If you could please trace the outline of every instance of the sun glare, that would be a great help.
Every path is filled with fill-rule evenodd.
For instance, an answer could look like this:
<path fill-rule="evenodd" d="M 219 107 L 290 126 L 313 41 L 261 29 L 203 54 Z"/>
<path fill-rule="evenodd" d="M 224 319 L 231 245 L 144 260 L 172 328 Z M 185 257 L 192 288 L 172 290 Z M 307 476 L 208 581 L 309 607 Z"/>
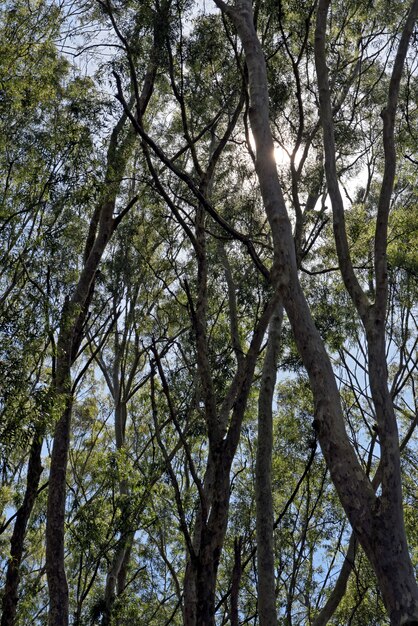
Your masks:
<path fill-rule="evenodd" d="M 283 146 L 275 142 L 274 147 L 274 157 L 276 164 L 279 168 L 283 168 L 290 167 L 291 157 L 294 147 L 293 145 Z M 295 166 L 298 166 L 302 157 L 303 149 L 299 149 L 296 153 L 295 158 Z M 249 136 L 251 148 L 255 151 L 255 141 L 251 130 Z"/>
<path fill-rule="evenodd" d="M 289 166 L 290 164 L 290 157 L 287 151 L 282 147 L 276 144 L 274 148 L 274 157 L 277 165 L 280 166 Z"/>

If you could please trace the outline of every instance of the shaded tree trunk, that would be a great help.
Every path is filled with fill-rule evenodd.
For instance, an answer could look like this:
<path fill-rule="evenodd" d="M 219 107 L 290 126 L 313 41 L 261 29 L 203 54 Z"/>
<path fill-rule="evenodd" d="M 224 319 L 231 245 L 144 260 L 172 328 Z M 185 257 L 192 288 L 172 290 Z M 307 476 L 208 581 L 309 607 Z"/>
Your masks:
<path fill-rule="evenodd" d="M 256 468 L 256 523 L 258 583 L 257 592 L 260 626 L 275 626 L 277 622 L 275 587 L 274 554 L 274 520 L 271 471 L 272 463 L 273 433 L 273 416 L 272 407 L 276 377 L 280 338 L 283 315 L 283 308 L 281 303 L 270 322 L 267 350 L 265 355 L 260 386 L 258 409 L 258 430 Z"/>
<path fill-rule="evenodd" d="M 113 131 L 108 152 L 107 179 L 109 181 L 108 196 L 95 212 L 91 221 L 87 248 L 85 264 L 71 300 L 64 305 L 60 332 L 57 347 L 57 363 L 54 389 L 56 406 L 61 410 L 61 415 L 55 427 L 51 461 L 48 496 L 46 536 L 46 568 L 50 600 L 49 619 L 49 626 L 68 626 L 68 586 L 65 573 L 64 554 L 64 529 L 66 490 L 66 474 L 70 436 L 72 399 L 71 380 L 71 369 L 83 337 L 83 328 L 94 289 L 95 276 L 104 251 L 118 222 L 113 217 L 118 187 L 133 143 L 133 136 L 130 132 L 121 140 L 121 135 L 125 129 L 126 117 L 125 113 Z"/>
<path fill-rule="evenodd" d="M 13 626 L 15 622 L 18 600 L 18 588 L 20 579 L 20 575 L 19 571 L 23 555 L 24 541 L 29 520 L 36 498 L 38 490 L 40 478 L 43 470 L 41 459 L 41 455 L 43 440 L 41 429 L 36 429 L 33 439 L 30 451 L 27 474 L 27 484 L 23 502 L 17 513 L 14 527 L 11 539 L 10 556 L 8 561 L 3 596 L 1 626 Z"/>
<path fill-rule="evenodd" d="M 49 626 L 68 626 L 68 610 L 69 606 L 68 587 L 64 562 L 64 534 L 66 487 L 66 475 L 70 434 L 72 400 L 68 393 L 65 408 L 55 430 L 49 483 L 46 536 L 47 540 L 46 549 L 46 566 L 50 601 L 49 614 Z"/>
<path fill-rule="evenodd" d="M 231 592 L 231 618 L 230 616 L 231 626 L 239 626 L 239 591 L 242 573 L 242 563 L 241 559 L 242 543 L 242 537 L 236 537 L 234 541 L 234 565 L 232 573 Z"/>
<path fill-rule="evenodd" d="M 185 626 L 215 626 L 215 597 L 217 573 L 228 521 L 230 493 L 230 471 L 239 440 L 242 421 L 250 390 L 257 358 L 266 329 L 272 313 L 278 302 L 278 298 L 274 296 L 264 311 L 255 330 L 249 351 L 246 356 L 245 365 L 240 373 L 229 429 L 225 438 L 210 440 L 209 464 L 207 471 L 211 478 L 207 493 L 211 494 L 210 507 L 207 516 L 203 515 L 197 531 L 195 546 L 194 564 L 190 565 L 187 574 L 193 580 L 185 579 L 185 587 L 190 590 L 188 597 L 195 601 L 196 611 L 185 606 Z M 220 418 L 218 423 L 223 423 Z"/>

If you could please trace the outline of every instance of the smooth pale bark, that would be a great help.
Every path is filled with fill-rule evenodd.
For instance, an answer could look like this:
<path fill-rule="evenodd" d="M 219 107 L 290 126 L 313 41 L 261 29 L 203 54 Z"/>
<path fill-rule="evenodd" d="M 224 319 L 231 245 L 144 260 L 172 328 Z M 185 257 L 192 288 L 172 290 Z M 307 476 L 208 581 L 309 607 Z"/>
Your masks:
<path fill-rule="evenodd" d="M 394 135 L 394 124 L 401 78 L 409 43 L 418 15 L 418 0 L 412 2 L 400 39 L 390 81 L 386 106 L 382 113 L 383 125 L 384 174 L 380 192 L 375 232 L 375 265 L 376 299 L 372 305 L 359 285 L 352 266 L 347 240 L 344 217 L 344 209 L 338 183 L 335 158 L 335 140 L 328 72 L 325 51 L 327 16 L 330 0 L 319 0 L 315 38 L 315 59 L 319 90 L 321 120 L 324 136 L 325 168 L 329 193 L 332 201 L 334 232 L 340 270 L 347 289 L 364 325 L 367 339 L 369 380 L 378 428 L 381 453 L 380 475 L 382 486 L 382 493 L 376 508 L 375 536 L 367 553 L 375 569 L 386 607 L 394 624 L 399 622 L 399 612 L 406 605 L 406 613 L 416 617 L 418 609 L 418 591 L 408 552 L 404 527 L 402 500 L 400 456 L 397 423 L 392 400 L 388 387 L 388 374 L 386 361 L 385 328 L 388 284 L 387 267 L 387 235 L 388 219 L 396 169 L 396 153 Z M 399 574 L 388 579 L 387 572 L 390 562 Z"/>
<path fill-rule="evenodd" d="M 126 532 L 120 540 L 113 557 L 112 562 L 107 574 L 106 579 L 104 601 L 104 609 L 102 619 L 102 626 L 108 626 L 111 622 L 113 605 L 117 596 L 123 592 L 125 584 L 127 568 L 129 564 L 131 549 L 134 537 L 134 533 L 130 532 Z M 126 520 L 123 520 L 122 527 L 126 526 Z"/>
<path fill-rule="evenodd" d="M 5 583 L 3 594 L 1 626 L 13 626 L 15 623 L 18 600 L 18 589 L 20 578 L 20 567 L 23 555 L 24 541 L 29 520 L 37 495 L 39 483 L 43 468 L 42 466 L 41 455 L 43 440 L 41 429 L 36 429 L 30 450 L 30 454 L 28 464 L 26 489 L 23 502 L 17 513 L 14 527 L 11 539 L 10 556 L 7 567 Z"/>
<path fill-rule="evenodd" d="M 232 8 L 221 0 L 215 0 L 218 6 L 228 14 L 235 25 L 244 48 L 249 77 L 250 99 L 250 119 L 256 147 L 256 167 L 260 188 L 274 243 L 274 262 L 270 278 L 281 294 L 298 349 L 309 377 L 314 397 L 315 413 L 314 426 L 332 479 L 349 520 L 375 571 L 385 604 L 393 626 L 414 623 L 418 618 L 418 589 L 414 578 L 406 541 L 402 518 L 402 503 L 398 478 L 391 476 L 391 469 L 397 464 L 393 442 L 396 437 L 396 421 L 384 417 L 389 445 L 383 463 L 388 465 L 382 468 L 387 487 L 384 499 L 376 497 L 371 484 L 360 465 L 346 432 L 339 394 L 331 364 L 322 340 L 316 328 L 299 282 L 291 227 L 278 178 L 274 156 L 274 146 L 269 123 L 268 88 L 264 55 L 254 25 L 251 1 L 241 0 Z M 381 341 L 373 349 L 371 356 L 376 365 L 376 372 L 371 372 L 372 395 L 377 410 L 386 416 L 387 373 Z"/>
<path fill-rule="evenodd" d="M 331 365 L 320 336 L 315 326 L 298 279 L 294 245 L 291 227 L 278 178 L 274 156 L 274 147 L 269 122 L 268 90 L 264 55 L 254 27 L 251 3 L 244 0 L 233 10 L 217 0 L 219 4 L 229 13 L 237 28 L 245 51 L 248 70 L 251 101 L 250 117 L 257 150 L 256 168 L 265 207 L 273 236 L 274 250 L 274 263 L 271 273 L 271 280 L 280 291 L 302 357 L 313 387 L 316 401 L 315 424 L 323 450 L 335 482 L 338 483 L 347 508 L 360 526 L 365 525 L 364 508 L 358 499 L 360 493 L 370 508 L 375 499 L 370 483 L 363 472 L 345 431 L 338 391 Z M 346 481 L 347 475 L 352 476 L 355 482 Z"/>
<path fill-rule="evenodd" d="M 267 348 L 263 365 L 258 404 L 258 432 L 256 462 L 256 527 L 258 584 L 257 589 L 257 603 L 260 626 L 276 626 L 277 620 L 275 585 L 274 552 L 274 519 L 271 472 L 272 468 L 273 428 L 273 414 L 272 407 L 277 370 L 277 363 L 283 315 L 283 307 L 280 303 L 270 322 Z"/>

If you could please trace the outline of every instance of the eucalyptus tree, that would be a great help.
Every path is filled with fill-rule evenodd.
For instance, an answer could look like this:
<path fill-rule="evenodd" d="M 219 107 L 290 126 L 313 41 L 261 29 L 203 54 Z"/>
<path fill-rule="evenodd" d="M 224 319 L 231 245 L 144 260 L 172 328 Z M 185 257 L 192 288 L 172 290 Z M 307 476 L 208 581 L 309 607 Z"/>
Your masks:
<path fill-rule="evenodd" d="M 226 529 L 229 495 L 229 473 L 239 435 L 239 431 L 257 357 L 269 315 L 268 309 L 261 315 L 247 358 L 243 355 L 240 343 L 233 281 L 226 254 L 221 252 L 226 273 L 230 276 L 228 283 L 231 339 L 238 367 L 229 388 L 215 390 L 213 363 L 210 353 L 207 321 L 209 301 L 208 274 L 209 251 L 206 233 L 206 220 L 204 206 L 197 206 L 194 215 L 183 218 L 178 208 L 165 191 L 150 156 L 148 162 L 158 189 L 189 238 L 197 259 L 197 280 L 194 289 L 185 281 L 184 286 L 195 336 L 198 385 L 209 436 L 209 449 L 204 480 L 197 476 L 192 457 L 188 454 L 190 470 L 199 493 L 198 513 L 192 532 L 186 527 L 174 472 L 170 472 L 177 494 L 176 498 L 189 555 L 184 584 L 185 590 L 184 623 L 205 622 L 213 612 L 218 562 Z M 234 130 L 238 116 L 244 104 L 244 97 L 234 98 L 229 85 L 227 95 L 221 95 L 223 110 L 209 111 L 191 107 L 198 93 L 190 91 L 190 86 L 183 83 L 182 77 L 172 61 L 170 76 L 173 95 L 178 104 L 186 141 L 186 148 L 190 155 L 197 178 L 200 198 L 204 200 L 211 192 L 216 167 L 228 140 Z M 161 362 L 155 350 L 156 368 L 168 401 L 173 421 L 176 419 Z M 202 132 L 202 127 L 213 130 L 207 134 L 205 153 L 194 149 L 194 137 Z M 142 140 L 147 154 L 148 148 L 141 120 L 130 118 Z M 228 427 L 228 413 L 237 399 L 236 414 L 232 427 Z M 119 97 L 128 111 L 118 76 Z M 213 49 L 213 62 L 220 63 L 219 51 Z M 196 71 L 192 65 L 188 84 L 195 80 Z M 171 52 L 171 44 L 168 39 L 170 60 L 174 58 Z M 196 45 L 192 36 L 189 47 Z M 179 47 L 184 46 L 184 41 L 180 40 Z M 202 29 L 199 37 L 206 35 Z M 232 448 L 228 452 L 224 446 Z"/>
<path fill-rule="evenodd" d="M 316 28 L 316 64 L 320 101 L 321 122 L 324 130 L 325 162 L 328 188 L 333 208 L 335 239 L 341 275 L 366 330 L 369 355 L 369 372 L 374 408 L 380 436 L 382 495 L 377 497 L 352 448 L 345 431 L 338 390 L 326 351 L 313 321 L 298 279 L 291 229 L 273 157 L 273 142 L 269 120 L 268 85 L 263 52 L 254 26 L 252 9 L 249 3 L 243 2 L 232 7 L 218 0 L 217 4 L 233 21 L 241 38 L 247 61 L 252 110 L 252 126 L 257 152 L 256 168 L 275 247 L 275 255 L 272 273 L 276 286 L 282 295 L 285 308 L 290 320 L 297 345 L 309 375 L 315 400 L 315 426 L 329 470 L 349 519 L 375 570 L 392 624 L 413 623 L 417 620 L 418 591 L 407 547 L 403 520 L 398 438 L 395 414 L 387 385 L 387 370 L 385 348 L 385 321 L 387 290 L 387 222 L 395 173 L 394 125 L 401 74 L 418 11 L 418 3 L 412 3 L 403 27 L 389 86 L 387 104 L 383 114 L 383 128 L 385 159 L 384 173 L 379 201 L 375 239 L 374 266 L 376 285 L 376 298 L 373 305 L 363 290 L 353 270 L 344 223 L 344 213 L 335 164 L 334 126 L 325 49 L 328 3 L 318 5 Z"/>
<path fill-rule="evenodd" d="M 95 199 L 84 197 L 85 202 L 96 203 L 91 212 L 90 224 L 84 222 L 79 225 L 85 229 L 84 262 L 74 263 L 72 283 L 67 286 L 67 297 L 61 305 L 60 319 L 56 327 L 57 337 L 54 357 L 51 389 L 54 416 L 59 415 L 55 429 L 48 494 L 46 565 L 50 595 L 50 623 L 68 623 L 68 592 L 64 566 L 64 515 L 66 494 L 65 479 L 70 437 L 72 384 L 71 379 L 71 368 L 77 357 L 84 333 L 83 329 L 93 292 L 96 272 L 106 246 L 124 213 L 117 203 L 122 178 L 132 145 L 132 134 L 126 126 L 126 115 L 122 114 L 111 134 L 100 188 Z M 144 113 L 152 92 L 157 65 L 158 33 L 156 28 L 153 37 L 151 31 L 151 52 L 144 80 L 144 88 L 141 95 L 141 112 Z M 39 47 L 39 53 L 44 54 L 47 50 L 50 58 L 41 66 L 47 74 L 51 73 L 51 59 L 57 58 L 57 72 L 68 64 L 58 56 L 51 38 Z M 26 206 L 23 215 L 29 215 L 29 220 L 45 219 L 41 204 L 35 203 L 33 210 Z M 39 475 L 42 436 L 37 431 L 34 441 L 36 445 L 34 464 Z M 5 195 L 10 196 L 16 162 L 10 159 L 9 171 L 5 184 Z M 24 32 L 28 40 L 24 42 L 29 50 L 34 49 L 38 52 L 34 37 L 43 35 L 30 29 Z M 67 94 L 57 91 L 52 104 L 57 108 L 64 102 Z M 25 225 L 21 232 L 25 238 L 28 232 L 29 245 L 33 246 L 33 229 Z M 52 7 L 52 11 L 45 14 L 59 22 L 60 16 L 58 7 Z M 39 110 L 39 93 L 32 94 L 36 114 Z M 29 10 L 25 19 L 40 18 L 40 14 Z M 69 199 L 63 200 L 64 211 L 72 210 Z M 7 19 L 13 19 L 17 12 L 16 8 L 6 13 Z M 125 213 L 137 199 L 128 198 Z M 58 75 L 55 71 L 53 88 L 58 88 Z M 74 116 L 80 115 L 79 106 L 74 104 Z M 6 285 L 6 294 L 10 293 L 12 286 Z M 37 484 L 31 486 L 31 491 L 36 493 Z M 26 524 L 29 512 L 24 510 Z M 74 141 L 78 144 L 79 139 L 75 137 L 68 142 Z M 59 272 L 59 266 L 55 258 L 55 267 Z M 23 52 L 24 60 L 27 53 L 26 47 Z M 48 174 L 42 174 L 48 183 Z M 11 595 L 7 593 L 6 599 L 12 599 Z M 16 93 L 10 94 L 16 100 Z M 53 31 L 48 20 L 48 28 Z M 145 26 L 145 34 L 150 30 Z M 31 98 L 29 90 L 26 97 Z M 71 226 L 75 225 L 72 217 Z"/>
<path fill-rule="evenodd" d="M 297 265 L 292 238 L 292 231 L 274 161 L 274 146 L 269 120 L 268 86 L 264 55 L 254 27 L 251 7 L 248 2 L 231 6 L 219 1 L 219 6 L 235 25 L 241 39 L 248 69 L 250 100 L 250 117 L 256 148 L 256 170 L 273 240 L 274 256 L 269 278 L 282 297 L 299 350 L 310 377 L 316 403 L 314 426 L 318 432 L 323 452 L 344 507 L 377 573 L 387 608 L 394 623 L 416 618 L 416 588 L 404 534 L 400 493 L 399 447 L 393 405 L 387 387 L 384 323 L 386 309 L 387 277 L 386 268 L 387 220 L 394 179 L 394 121 L 401 74 L 416 17 L 416 7 L 414 3 L 403 27 L 388 88 L 387 107 L 384 117 L 384 160 L 382 190 L 380 194 L 375 242 L 374 264 L 375 294 L 366 295 L 355 274 L 349 253 L 343 219 L 344 212 L 336 174 L 333 117 L 335 113 L 331 103 L 324 49 L 326 7 L 320 4 L 316 17 L 316 68 L 320 99 L 321 122 L 324 130 L 325 171 L 333 209 L 335 238 L 339 265 L 343 280 L 366 332 L 369 356 L 368 371 L 376 420 L 378 424 L 382 459 L 382 496 L 377 497 L 346 436 L 337 385 L 321 339 L 314 324 L 297 276 Z M 219 221 L 219 217 L 191 179 L 168 159 L 137 121 L 131 119 L 143 142 L 151 147 L 157 157 L 186 183 L 207 211 Z M 211 606 L 200 619 L 210 624 L 213 619 L 213 594 L 208 602 Z M 390 524 L 384 530 L 381 521 L 380 505 L 389 511 Z M 398 532 L 395 544 L 402 546 L 401 555 L 393 554 L 394 541 L 387 542 L 394 532 Z M 386 559 L 399 564 L 388 577 L 388 567 L 381 564 Z M 342 103 L 350 93 L 351 82 L 346 82 L 341 92 Z M 360 38 L 360 46 L 369 45 L 374 33 L 367 39 Z M 206 385 L 209 379 L 207 367 L 202 385 Z M 125 102 L 119 86 L 119 99 Z M 358 69 L 355 65 L 352 76 L 356 76 Z M 245 243 L 245 237 L 233 233 Z M 200 359 L 206 348 L 203 344 Z"/>
<path fill-rule="evenodd" d="M 52 420 L 48 369 L 54 366 L 54 332 L 58 323 L 57 313 L 63 302 L 64 284 L 73 269 L 64 248 L 78 250 L 74 230 L 82 195 L 91 195 L 94 190 L 94 178 L 87 185 L 86 177 L 80 174 L 80 163 L 87 169 L 96 165 L 91 152 L 92 140 L 86 121 L 75 113 L 78 108 L 93 106 L 95 99 L 90 80 L 69 75 L 69 63 L 58 54 L 54 41 L 59 31 L 60 13 L 57 7 L 40 6 L 36 13 L 25 3 L 16 2 L 10 10 L 6 8 L 1 12 L 1 42 L 2 120 L 1 171 L 3 187 L 1 205 L 2 272 L 1 276 L 2 360 L 2 447 L 5 477 L 19 455 L 27 469 L 27 483 L 23 496 L 17 502 L 15 515 L 6 523 L 8 527 L 14 519 L 3 599 L 2 625 L 14 623 L 18 598 L 19 571 L 23 555 L 26 530 L 38 491 L 42 471 L 41 452 L 45 434 Z M 59 273 L 62 284 L 50 270 L 53 264 Z M 57 238 L 61 239 L 62 250 L 55 245 Z M 94 114 L 90 113 L 88 123 L 94 121 Z"/>
<path fill-rule="evenodd" d="M 139 207 L 132 210 L 118 230 L 110 248 L 110 255 L 103 264 L 101 283 L 97 294 L 102 302 L 105 315 L 109 313 L 105 304 L 108 300 L 110 305 L 111 329 L 104 328 L 103 333 L 95 333 L 93 326 L 89 332 L 98 336 L 93 343 L 94 358 L 103 375 L 114 406 L 114 443 L 116 463 L 120 469 L 119 494 L 120 517 L 115 519 L 120 538 L 113 555 L 106 578 L 102 624 L 109 624 L 115 597 L 125 591 L 127 573 L 136 530 L 141 527 L 140 517 L 147 504 L 147 498 L 143 499 L 142 505 L 133 504 L 135 497 L 128 475 L 128 464 L 137 465 L 138 448 L 149 444 L 147 436 L 142 441 L 134 435 L 144 425 L 132 423 L 131 409 L 135 396 L 149 382 L 149 351 L 158 344 L 163 352 L 167 351 L 170 342 L 163 328 L 159 329 L 156 319 L 161 316 L 160 309 L 165 287 L 175 280 L 175 275 L 171 275 L 162 251 L 165 250 L 164 236 L 158 233 L 156 209 L 152 214 L 152 222 L 148 211 Z M 134 185 L 138 160 L 133 159 L 132 180 Z M 150 498 L 155 477 L 145 486 Z M 148 194 L 145 188 L 143 197 Z M 156 275 L 158 279 L 154 285 Z M 139 485 L 134 487 L 138 491 Z"/>
<path fill-rule="evenodd" d="M 415 155 L 414 63 L 407 55 L 417 8 L 400 2 L 380 12 L 361 2 L 256 4 L 239 0 L 233 5 L 216 0 L 221 13 L 195 16 L 192 2 L 127 3 L 104 1 L 82 6 L 84 23 L 106 26 L 117 105 L 92 90 L 93 81 L 67 78 L 68 66 L 51 41 L 59 29 L 60 11 L 30 13 L 45 18 L 48 43 L 30 48 L 41 78 L 25 94 L 19 81 L 11 81 L 10 116 L 20 122 L 5 132 L 4 186 L 7 214 L 2 234 L 7 249 L 0 286 L 17 339 L 5 337 L 8 376 L 17 353 L 15 398 L 7 397 L 6 432 L 21 441 L 27 425 L 38 419 L 43 435 L 55 423 L 47 512 L 47 570 L 50 600 L 50 624 L 67 624 L 70 609 L 77 624 L 91 620 L 202 624 L 250 622 L 324 623 L 338 609 L 335 620 L 368 620 L 378 587 L 364 584 L 370 573 L 361 550 L 353 562 L 354 538 L 334 591 L 330 581 L 349 536 L 344 516 L 329 483 L 330 475 L 355 533 L 373 567 L 392 624 L 416 623 L 418 599 L 402 521 L 401 466 L 414 467 L 414 449 L 408 447 L 416 420 L 416 261 L 410 251 L 414 244 Z M 41 470 L 40 434 L 30 431 L 8 479 L 11 484 L 24 464 L 19 457 L 35 446 L 34 465 Z M 408 479 L 405 507 L 407 529 L 413 528 L 413 481 Z M 274 402 L 277 362 L 292 375 Z M 400 168 L 394 185 L 394 122 L 398 119 Z M 25 528 L 40 477 L 26 487 L 32 501 L 20 509 Z M 26 411 L 23 429 L 11 419 L 18 395 Z M 52 155 L 46 167 L 24 133 L 35 127 L 39 153 Z M 329 570 L 319 586 L 321 553 L 329 555 Z M 100 153 L 94 129 L 101 125 L 107 154 Z M 257 403 L 259 418 L 257 471 L 254 450 Z M 28 346 L 48 357 L 23 360 Z M 73 397 L 80 381 L 84 391 L 90 398 Z M 327 467 L 314 451 L 318 437 Z M 12 143 L 13 132 L 21 137 L 22 153 Z M 30 297 L 37 305 L 32 317 L 25 302 Z M 300 370 L 305 365 L 314 399 Z M 86 51 L 104 46 L 99 36 Z M 398 91 L 404 101 L 396 119 Z M 98 393 L 100 375 L 108 389 Z M 49 112 L 40 123 L 39 111 L 49 107 Z M 281 305 L 286 312 L 279 335 Z M 24 327 L 38 331 L 25 338 Z"/>

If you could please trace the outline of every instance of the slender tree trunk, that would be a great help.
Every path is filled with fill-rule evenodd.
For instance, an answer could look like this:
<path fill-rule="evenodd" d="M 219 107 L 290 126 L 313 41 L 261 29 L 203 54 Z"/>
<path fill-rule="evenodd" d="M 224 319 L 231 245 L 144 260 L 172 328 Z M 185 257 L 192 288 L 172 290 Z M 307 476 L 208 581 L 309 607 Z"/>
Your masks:
<path fill-rule="evenodd" d="M 51 469 L 49 483 L 46 536 L 47 540 L 46 551 L 47 575 L 50 601 L 49 612 L 49 626 L 68 626 L 68 609 L 69 605 L 68 590 L 64 561 L 64 532 L 66 489 L 66 475 L 70 434 L 72 403 L 72 398 L 68 394 L 65 400 L 66 405 L 54 433 L 54 443 L 51 461 Z"/>
<path fill-rule="evenodd" d="M 204 539 L 206 531 L 207 519 L 206 514 L 207 502 L 212 502 L 215 485 L 215 465 L 211 449 L 210 449 L 207 461 L 203 489 L 205 503 L 200 502 L 193 533 L 192 542 L 194 553 L 193 557 L 189 557 L 187 562 L 184 583 L 184 606 L 183 610 L 184 622 L 184 626 L 196 626 L 199 624 L 198 617 L 198 605 L 201 612 L 202 602 L 198 602 L 198 577 L 202 576 L 201 551 L 202 544 L 207 540 Z"/>
<path fill-rule="evenodd" d="M 128 510 L 124 506 L 121 510 L 121 522 L 120 526 L 121 537 L 116 549 L 108 572 L 106 578 L 104 602 L 105 608 L 102 620 L 102 626 L 108 626 L 111 622 L 112 609 L 117 595 L 123 591 L 125 578 L 130 556 L 132 544 L 134 539 L 134 534 L 131 529 L 131 525 L 132 521 Z M 125 402 L 118 402 L 116 407 L 115 416 L 116 447 L 119 452 L 124 448 L 125 442 L 125 429 L 127 410 Z M 129 487 L 126 480 L 122 480 L 119 485 L 119 495 L 128 497 L 130 492 Z"/>
<path fill-rule="evenodd" d="M 336 582 L 332 591 L 324 606 L 318 615 L 313 621 L 312 626 L 326 626 L 334 614 L 346 592 L 347 585 L 350 574 L 353 569 L 355 556 L 356 544 L 356 538 L 354 533 L 352 533 L 346 555 L 341 569 Z"/>
<path fill-rule="evenodd" d="M 8 561 L 3 597 L 1 626 L 14 626 L 15 622 L 18 600 L 18 588 L 20 577 L 19 571 L 23 555 L 24 541 L 28 523 L 36 498 L 42 471 L 41 455 L 43 440 L 41 429 L 36 429 L 31 446 L 27 474 L 27 484 L 23 502 L 17 513 L 11 540 L 10 557 Z"/>
<path fill-rule="evenodd" d="M 104 251 L 112 235 L 115 225 L 113 214 L 116 198 L 115 182 L 113 180 L 109 191 L 110 196 L 101 206 L 100 218 L 95 229 L 97 233 L 86 260 L 71 301 L 65 305 L 62 316 L 62 322 L 57 348 L 57 371 L 54 387 L 56 406 L 63 409 L 61 415 L 56 425 L 52 452 L 48 496 L 46 536 L 46 567 L 50 601 L 49 626 L 68 626 L 68 586 L 65 573 L 64 556 L 64 530 L 66 487 L 66 474 L 70 437 L 71 415 L 71 369 L 83 336 L 83 327 L 93 293 L 95 276 Z M 116 175 L 116 166 L 121 177 L 126 165 L 128 156 L 133 140 L 133 135 L 126 137 L 118 146 L 119 136 L 125 125 L 126 117 L 124 114 L 119 123 L 114 129 L 108 155 L 108 174 Z"/>
<path fill-rule="evenodd" d="M 112 610 L 116 595 L 116 590 L 118 578 L 121 569 L 125 558 L 127 538 L 125 540 L 121 540 L 116 550 L 110 567 L 106 577 L 104 604 L 104 610 L 102 620 L 102 626 L 108 626 L 111 622 Z"/>
<path fill-rule="evenodd" d="M 418 17 L 418 0 L 413 0 L 402 30 L 392 70 L 388 89 L 386 106 L 382 112 L 383 129 L 384 169 L 377 210 L 374 243 L 375 302 L 371 304 L 359 284 L 352 265 L 345 227 L 344 209 L 339 188 L 336 166 L 334 129 L 328 71 L 325 54 L 327 17 L 330 0 L 320 0 L 318 5 L 315 36 L 315 59 L 319 89 L 320 111 L 324 137 L 325 163 L 327 182 L 332 203 L 334 233 L 340 269 L 345 285 L 364 325 L 367 339 L 369 379 L 379 436 L 381 461 L 380 470 L 382 493 L 376 500 L 371 522 L 372 536 L 365 537 L 363 547 L 376 572 L 384 601 L 393 624 L 403 623 L 409 617 L 418 617 L 418 589 L 409 555 L 404 526 L 402 499 L 400 455 L 397 423 L 392 400 L 389 392 L 385 340 L 385 327 L 388 287 L 387 258 L 387 236 L 389 215 L 396 170 L 395 121 L 401 78 L 410 40 Z M 392 568 L 388 565 L 387 558 L 392 564 Z"/>
<path fill-rule="evenodd" d="M 193 556 L 189 555 L 186 566 L 184 581 L 184 591 L 183 612 L 184 626 L 196 626 L 197 622 L 197 606 L 198 602 L 197 595 L 197 568 L 203 528 L 206 505 L 200 502 L 193 531 L 192 544 L 194 552 Z M 205 473 L 203 489 L 205 501 L 209 503 L 212 499 L 214 480 L 214 470 L 213 459 L 209 452 Z"/>
<path fill-rule="evenodd" d="M 210 441 L 210 448 L 207 475 L 210 475 L 206 486 L 207 500 L 210 504 L 207 516 L 200 514 L 201 520 L 195 530 L 195 563 L 188 568 L 185 588 L 189 590 L 187 596 L 193 603 L 192 607 L 184 605 L 185 626 L 215 626 L 215 597 L 217 573 L 228 521 L 230 490 L 230 471 L 239 440 L 242 421 L 252 383 L 254 370 L 263 338 L 273 311 L 278 301 L 275 296 L 265 309 L 254 333 L 250 348 L 245 358 L 246 362 L 241 375 L 227 436 L 217 441 Z"/>
<path fill-rule="evenodd" d="M 256 522 L 258 582 L 257 595 L 260 626 L 277 626 L 277 620 L 275 588 L 274 553 L 274 539 L 273 530 L 274 520 L 271 471 L 272 463 L 273 431 L 273 418 L 272 405 L 275 387 L 280 336 L 283 316 L 283 307 L 280 303 L 270 322 L 268 343 L 263 366 L 258 405 L 258 429 L 256 471 Z"/>
<path fill-rule="evenodd" d="M 234 565 L 232 574 L 231 591 L 231 614 L 230 618 L 231 626 L 239 626 L 239 591 L 242 573 L 242 562 L 241 558 L 242 544 L 242 537 L 236 537 L 234 541 Z"/>
<path fill-rule="evenodd" d="M 128 569 L 131 557 L 132 550 L 134 543 L 134 532 L 130 532 L 125 543 L 124 555 L 121 566 L 118 573 L 117 582 L 116 593 L 118 597 L 125 591 Z"/>
<path fill-rule="evenodd" d="M 183 618 L 184 626 L 196 626 L 197 604 L 196 575 L 195 568 L 192 561 L 189 556 L 187 561 L 184 579 L 184 588 L 183 611 Z"/>
<path fill-rule="evenodd" d="M 131 550 L 134 542 L 134 532 L 129 532 L 124 536 L 116 550 L 111 566 L 107 574 L 105 592 L 105 608 L 102 619 L 102 626 L 107 626 L 112 623 L 116 626 L 122 625 L 118 616 L 113 610 L 113 608 L 116 598 L 124 592 L 126 581 L 126 576 L 131 554 Z M 115 613 L 112 620 L 112 611 Z"/>
<path fill-rule="evenodd" d="M 374 532 L 370 540 L 370 547 L 363 546 L 374 568 L 382 595 L 383 600 L 393 624 L 403 624 L 406 618 L 411 617 L 418 619 L 418 588 L 413 567 L 410 559 L 404 524 L 399 439 L 395 413 L 387 382 L 388 378 L 385 347 L 384 328 L 382 324 L 371 324 L 367 331 L 369 362 L 369 380 L 376 416 L 380 445 L 381 463 L 380 461 L 381 494 L 377 499 L 374 521 Z"/>
<path fill-rule="evenodd" d="M 67 359 L 60 379 L 67 384 L 56 387 L 58 397 L 63 392 L 68 395 L 71 368 L 81 341 L 84 323 L 87 315 L 89 303 L 93 293 L 95 276 L 105 249 L 119 221 L 113 217 L 121 182 L 134 145 L 135 134 L 131 125 L 127 131 L 127 121 L 131 114 L 129 104 L 114 128 L 110 140 L 107 156 L 106 172 L 102 202 L 97 205 L 91 220 L 84 255 L 84 266 L 70 303 L 68 315 L 63 315 L 63 325 L 58 343 L 58 358 Z M 46 564 L 50 601 L 49 626 L 68 626 L 68 587 L 65 575 L 64 558 L 64 520 L 63 509 L 54 509 L 53 502 L 64 503 L 65 512 L 65 470 L 67 462 L 71 419 L 71 413 L 66 407 L 55 429 L 52 455 L 48 507 Z M 153 91 L 161 50 L 166 32 L 167 13 L 171 5 L 164 2 L 155 13 L 153 43 L 141 92 L 135 76 L 130 76 L 135 84 L 135 96 L 138 119 L 144 115 Z M 66 405 L 70 405 L 67 398 Z"/>

